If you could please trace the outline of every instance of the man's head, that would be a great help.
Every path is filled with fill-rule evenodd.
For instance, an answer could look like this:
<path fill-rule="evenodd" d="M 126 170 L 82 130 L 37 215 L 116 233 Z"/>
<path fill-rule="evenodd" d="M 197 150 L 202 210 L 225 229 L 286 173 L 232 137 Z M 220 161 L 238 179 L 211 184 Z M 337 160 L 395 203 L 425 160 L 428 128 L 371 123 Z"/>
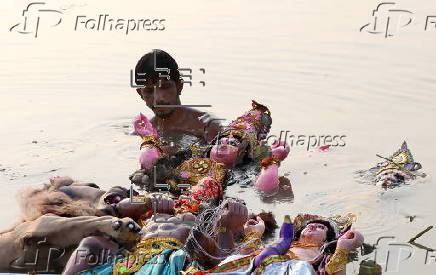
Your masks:
<path fill-rule="evenodd" d="M 180 77 L 180 74 L 178 70 L 178 65 L 174 59 L 166 52 L 162 50 L 155 49 L 141 57 L 135 68 L 135 80 L 136 84 L 146 86 L 143 88 L 137 88 L 137 92 L 146 103 L 149 108 L 154 112 L 157 117 L 162 118 L 167 118 L 175 111 L 175 107 L 159 107 L 159 105 L 180 105 L 180 95 L 183 88 L 183 82 Z"/>

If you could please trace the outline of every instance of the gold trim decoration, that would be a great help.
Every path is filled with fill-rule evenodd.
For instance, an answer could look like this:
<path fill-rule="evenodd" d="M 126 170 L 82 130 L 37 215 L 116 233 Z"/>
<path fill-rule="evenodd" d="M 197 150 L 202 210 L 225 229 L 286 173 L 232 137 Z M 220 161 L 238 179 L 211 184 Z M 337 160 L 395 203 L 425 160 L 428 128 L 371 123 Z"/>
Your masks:
<path fill-rule="evenodd" d="M 224 164 L 220 163 L 208 158 L 196 158 L 194 159 L 190 159 L 184 162 L 175 169 L 175 173 L 183 179 L 180 181 L 184 184 L 189 184 L 192 186 L 196 185 L 202 178 L 209 176 L 215 179 L 218 183 L 222 185 L 226 174 L 226 170 Z M 181 177 L 182 173 L 188 173 L 188 179 Z"/>
<path fill-rule="evenodd" d="M 142 142 L 140 146 L 140 150 L 141 149 L 145 147 L 156 147 L 162 154 L 163 152 L 162 145 L 163 147 L 163 145 L 159 138 L 153 135 L 145 135 L 143 136 L 142 137 Z"/>
<path fill-rule="evenodd" d="M 258 232 L 254 231 L 251 231 L 245 235 L 243 240 L 242 243 L 244 250 L 258 250 L 261 244 L 261 239 L 262 235 Z"/>
<path fill-rule="evenodd" d="M 214 268 L 207 270 L 208 273 L 212 273 L 227 272 L 234 270 L 243 266 L 245 266 L 249 265 L 251 261 L 258 253 L 255 254 L 246 256 L 236 260 L 228 262 L 222 265 L 214 267 Z"/>
<path fill-rule="evenodd" d="M 134 252 L 130 254 L 126 257 L 121 259 L 116 262 L 113 271 L 113 275 L 121 275 L 130 274 L 135 272 L 139 270 L 144 264 L 155 256 L 158 255 L 167 249 L 179 249 L 184 245 L 178 239 L 167 237 L 156 237 L 143 240 L 137 244 Z"/>
<path fill-rule="evenodd" d="M 291 249 L 292 247 L 299 248 L 305 248 L 318 247 L 319 249 L 320 245 L 319 244 L 305 243 L 301 243 L 303 242 L 296 241 L 291 244 Z"/>
<path fill-rule="evenodd" d="M 203 150 L 201 149 L 199 144 L 198 143 L 194 143 L 194 144 L 189 145 L 189 147 L 192 153 L 192 157 L 194 158 L 198 158 L 202 157 L 203 153 Z"/>
<path fill-rule="evenodd" d="M 273 156 L 267 157 L 263 159 L 262 160 L 260 164 L 262 167 L 267 168 L 271 165 L 274 164 L 280 165 L 280 160 L 278 156 L 277 156 L 271 155 Z"/>
<path fill-rule="evenodd" d="M 273 262 L 285 262 L 290 260 L 291 259 L 287 256 L 279 255 L 271 255 L 262 260 L 258 267 L 255 269 L 257 275 L 259 275 L 263 273 L 265 267 Z"/>
<path fill-rule="evenodd" d="M 329 274 L 333 274 L 340 271 L 345 269 L 347 264 L 348 260 L 349 251 L 341 248 L 336 248 L 335 252 L 331 258 L 329 260 L 325 267 L 326 272 Z"/>
<path fill-rule="evenodd" d="M 295 260 L 299 260 L 299 258 L 292 250 L 288 250 L 288 252 L 284 255 L 290 258 L 291 259 Z"/>

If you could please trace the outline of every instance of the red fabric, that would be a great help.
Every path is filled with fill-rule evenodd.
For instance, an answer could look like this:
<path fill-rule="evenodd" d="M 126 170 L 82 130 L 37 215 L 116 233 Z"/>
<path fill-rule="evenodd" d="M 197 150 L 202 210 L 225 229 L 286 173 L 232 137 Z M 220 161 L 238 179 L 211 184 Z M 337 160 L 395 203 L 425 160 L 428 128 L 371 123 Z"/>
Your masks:
<path fill-rule="evenodd" d="M 187 199 L 183 198 L 177 200 L 175 204 L 175 208 L 180 208 L 181 212 L 185 212 L 187 211 L 196 213 L 198 211 L 198 207 L 200 203 L 209 201 L 211 199 L 223 199 L 223 190 L 221 185 L 213 178 L 209 177 L 206 177 L 199 181 L 197 185 L 191 187 L 190 189 L 191 193 Z"/>

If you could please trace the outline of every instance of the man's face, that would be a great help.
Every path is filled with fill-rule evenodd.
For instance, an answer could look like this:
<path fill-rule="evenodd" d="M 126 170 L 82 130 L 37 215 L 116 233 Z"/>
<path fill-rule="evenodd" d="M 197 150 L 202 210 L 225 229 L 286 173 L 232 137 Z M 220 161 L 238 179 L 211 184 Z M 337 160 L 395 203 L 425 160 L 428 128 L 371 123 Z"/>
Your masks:
<path fill-rule="evenodd" d="M 152 110 L 157 117 L 162 118 L 167 118 L 175 111 L 175 107 L 162 107 L 158 105 L 181 105 L 179 96 L 183 87 L 183 83 L 180 81 L 176 82 L 173 80 L 168 80 L 165 78 L 161 78 L 160 80 L 153 83 L 147 81 L 145 87 L 137 89 L 137 92 L 146 103 L 148 107 Z"/>

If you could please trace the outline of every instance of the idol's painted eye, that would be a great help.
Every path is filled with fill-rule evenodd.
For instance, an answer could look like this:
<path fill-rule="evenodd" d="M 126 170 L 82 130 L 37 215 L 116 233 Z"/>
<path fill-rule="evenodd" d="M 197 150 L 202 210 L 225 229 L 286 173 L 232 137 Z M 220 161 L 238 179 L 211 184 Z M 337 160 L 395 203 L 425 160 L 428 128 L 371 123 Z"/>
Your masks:
<path fill-rule="evenodd" d="M 309 224 L 308 226 L 307 224 L 307 228 L 311 229 L 312 230 L 327 230 L 327 227 L 325 225 L 319 224 Z"/>
<path fill-rule="evenodd" d="M 238 140 L 229 140 L 228 144 L 236 147 L 240 144 L 236 141 Z"/>
<path fill-rule="evenodd" d="M 222 137 L 222 138 L 218 140 L 218 144 L 221 144 L 219 145 L 224 144 L 224 145 L 228 144 L 228 138 L 226 137 Z"/>

